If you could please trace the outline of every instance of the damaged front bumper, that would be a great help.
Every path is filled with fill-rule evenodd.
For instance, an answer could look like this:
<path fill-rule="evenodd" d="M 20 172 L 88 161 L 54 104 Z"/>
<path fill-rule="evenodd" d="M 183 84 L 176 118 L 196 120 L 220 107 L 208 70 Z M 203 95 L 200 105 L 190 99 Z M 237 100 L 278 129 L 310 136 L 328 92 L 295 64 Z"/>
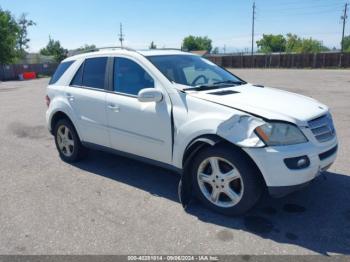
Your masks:
<path fill-rule="evenodd" d="M 274 186 L 268 187 L 268 191 L 270 196 L 277 198 L 283 197 L 287 195 L 296 191 L 298 191 L 308 186 L 311 182 L 312 181 L 309 181 L 298 185 L 288 186 Z"/>
<path fill-rule="evenodd" d="M 336 158 L 338 146 L 337 145 L 337 139 L 336 138 L 323 145 L 315 145 L 311 142 L 295 145 L 258 148 L 243 148 L 244 151 L 252 158 L 259 168 L 264 178 L 269 191 L 270 195 L 277 197 L 283 196 L 307 186 L 312 180 L 326 170 L 332 165 Z M 301 159 L 299 158 L 307 159 L 306 164 L 299 167 L 295 166 L 295 168 L 287 165 L 285 160 L 288 159 Z"/>

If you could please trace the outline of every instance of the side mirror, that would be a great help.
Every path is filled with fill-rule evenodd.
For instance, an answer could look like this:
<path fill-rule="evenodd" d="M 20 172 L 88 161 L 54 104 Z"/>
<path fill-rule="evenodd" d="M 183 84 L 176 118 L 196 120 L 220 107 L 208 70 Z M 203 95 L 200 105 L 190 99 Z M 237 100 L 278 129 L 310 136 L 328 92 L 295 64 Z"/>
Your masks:
<path fill-rule="evenodd" d="M 159 102 L 163 99 L 163 95 L 162 92 L 154 88 L 147 88 L 140 90 L 138 94 L 138 100 L 141 102 Z"/>

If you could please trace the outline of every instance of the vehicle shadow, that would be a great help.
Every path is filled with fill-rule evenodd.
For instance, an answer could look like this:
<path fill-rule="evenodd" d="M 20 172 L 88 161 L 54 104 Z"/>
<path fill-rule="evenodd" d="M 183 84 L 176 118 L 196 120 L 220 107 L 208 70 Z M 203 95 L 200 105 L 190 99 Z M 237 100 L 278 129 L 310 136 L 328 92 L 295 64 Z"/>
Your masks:
<path fill-rule="evenodd" d="M 329 172 L 324 176 L 317 178 L 310 186 L 303 190 L 279 199 L 274 199 L 265 194 L 262 199 L 254 209 L 244 216 L 240 217 L 227 217 L 208 210 L 194 199 L 186 211 L 190 215 L 195 216 L 202 221 L 231 229 L 242 230 L 276 242 L 294 245 L 322 254 L 336 253 L 341 254 L 350 254 L 350 176 Z M 154 195 L 178 202 L 177 188 L 180 176 L 170 171 L 133 160 L 98 151 L 91 151 L 87 160 L 75 164 L 76 167 L 94 174 L 106 177 L 146 191 Z"/>

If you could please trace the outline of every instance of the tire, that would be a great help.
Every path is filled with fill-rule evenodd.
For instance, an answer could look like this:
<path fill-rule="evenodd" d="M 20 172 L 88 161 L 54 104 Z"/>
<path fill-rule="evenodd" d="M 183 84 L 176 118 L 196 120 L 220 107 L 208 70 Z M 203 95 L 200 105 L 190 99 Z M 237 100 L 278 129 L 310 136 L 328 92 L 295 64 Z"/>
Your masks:
<path fill-rule="evenodd" d="M 264 187 L 264 183 L 260 172 L 255 165 L 249 158 L 232 146 L 222 145 L 204 148 L 195 156 L 191 170 L 194 192 L 197 198 L 207 207 L 215 211 L 225 215 L 240 215 L 245 213 L 255 205 L 259 200 L 262 194 Z"/>
<path fill-rule="evenodd" d="M 60 119 L 56 124 L 54 128 L 54 135 L 56 147 L 59 153 L 60 158 L 64 161 L 70 163 L 78 162 L 80 160 L 86 155 L 86 150 L 81 143 L 75 128 L 71 122 L 67 119 Z"/>

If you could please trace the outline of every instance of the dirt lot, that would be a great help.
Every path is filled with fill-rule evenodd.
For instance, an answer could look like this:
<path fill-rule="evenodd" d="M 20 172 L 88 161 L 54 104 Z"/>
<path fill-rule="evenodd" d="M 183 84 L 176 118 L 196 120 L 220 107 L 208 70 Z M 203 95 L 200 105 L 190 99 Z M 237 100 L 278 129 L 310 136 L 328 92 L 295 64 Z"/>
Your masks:
<path fill-rule="evenodd" d="M 340 144 L 338 160 L 324 179 L 320 178 L 304 190 L 281 199 L 271 199 L 266 195 L 256 208 L 244 217 L 235 218 L 225 217 L 208 211 L 197 203 L 192 204 L 186 214 L 177 200 L 178 177 L 171 172 L 121 157 L 99 152 L 91 152 L 88 159 L 76 165 L 65 164 L 58 157 L 52 137 L 45 128 L 45 89 L 48 79 L 43 79 L 25 82 L 0 82 L 0 254 L 309 254 L 313 253 L 328 254 L 350 254 L 350 89 L 350 71 L 342 70 L 233 70 L 236 74 L 251 82 L 278 87 L 311 96 L 331 106 L 337 128 Z"/>

